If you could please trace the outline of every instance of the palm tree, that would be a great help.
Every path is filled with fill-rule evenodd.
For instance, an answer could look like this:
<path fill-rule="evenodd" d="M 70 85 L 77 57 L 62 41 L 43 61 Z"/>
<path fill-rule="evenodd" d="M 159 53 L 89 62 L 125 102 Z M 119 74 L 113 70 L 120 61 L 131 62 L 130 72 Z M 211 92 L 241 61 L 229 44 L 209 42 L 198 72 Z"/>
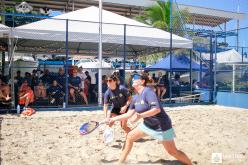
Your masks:
<path fill-rule="evenodd" d="M 170 8 L 171 4 L 169 1 L 165 2 L 157 1 L 155 5 L 149 7 L 144 10 L 144 14 L 137 17 L 135 19 L 141 22 L 152 26 L 166 31 L 170 31 Z M 186 33 L 184 25 L 185 26 L 184 22 L 186 22 L 189 17 L 188 11 L 184 10 L 173 10 L 172 15 L 173 19 L 172 20 L 172 31 L 173 33 L 183 37 L 187 35 L 188 36 L 187 31 Z M 141 61 L 145 61 L 145 62 L 149 61 L 149 63 L 153 63 L 164 57 L 164 52 L 160 53 L 156 53 L 145 57 L 140 59 Z"/>
<path fill-rule="evenodd" d="M 168 31 L 170 31 L 170 8 L 171 4 L 169 1 L 165 2 L 157 1 L 156 4 L 150 7 L 146 8 L 143 15 L 136 17 L 137 20 L 146 24 Z M 173 33 L 183 36 L 185 35 L 184 23 L 188 18 L 188 12 L 185 10 L 180 10 L 182 11 L 177 10 L 173 10 L 172 15 L 173 19 L 172 20 L 172 25 Z"/>

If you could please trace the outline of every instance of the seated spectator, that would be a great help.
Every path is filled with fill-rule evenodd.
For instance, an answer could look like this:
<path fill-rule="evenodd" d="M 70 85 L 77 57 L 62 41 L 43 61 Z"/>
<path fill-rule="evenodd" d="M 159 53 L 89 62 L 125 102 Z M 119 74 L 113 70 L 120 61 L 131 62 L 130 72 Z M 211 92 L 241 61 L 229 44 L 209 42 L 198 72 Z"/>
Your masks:
<path fill-rule="evenodd" d="M 63 91 L 62 90 L 62 89 L 58 84 L 56 80 L 53 80 L 52 87 L 51 85 L 48 89 L 48 94 L 50 98 L 49 97 L 49 102 L 52 104 L 57 105 L 62 104 L 64 96 L 65 95 Z"/>
<path fill-rule="evenodd" d="M 198 89 L 200 89 L 198 82 L 194 79 L 192 83 L 193 90 Z"/>
<path fill-rule="evenodd" d="M 0 100 L 7 101 L 9 101 L 11 99 L 10 94 L 10 86 L 6 84 L 1 80 L 3 79 L 0 79 Z"/>
<path fill-rule="evenodd" d="M 23 82 L 26 80 L 31 88 L 32 82 L 32 76 L 29 72 L 25 72 L 25 77 L 23 78 Z"/>
<path fill-rule="evenodd" d="M 51 85 L 52 81 L 52 77 L 48 69 L 45 69 L 43 75 L 41 75 L 40 80 L 42 80 L 43 84 L 46 86 L 47 86 Z"/>
<path fill-rule="evenodd" d="M 34 95 L 33 91 L 29 85 L 27 80 L 24 80 L 24 81 L 21 86 L 19 90 L 19 103 L 20 105 L 24 105 L 26 107 L 31 103 L 33 103 L 34 99 Z"/>
<path fill-rule="evenodd" d="M 46 89 L 43 83 L 42 82 L 41 80 L 38 85 L 39 86 L 35 86 L 34 91 L 35 97 L 38 99 L 42 99 L 46 98 Z"/>
<path fill-rule="evenodd" d="M 88 104 L 88 100 L 85 93 L 84 92 L 80 85 L 81 85 L 81 81 L 80 77 L 77 76 L 77 69 L 74 69 L 72 74 L 73 75 L 69 77 L 69 89 L 70 97 L 72 98 L 72 102 L 76 103 L 74 102 L 76 102 L 76 97 L 75 93 L 77 92 L 81 96 L 83 97 L 85 103 Z"/>
<path fill-rule="evenodd" d="M 65 90 L 66 78 L 65 73 L 63 68 L 59 68 L 59 71 L 57 77 L 55 77 L 55 79 L 60 87 L 62 88 L 63 92 L 65 92 Z"/>

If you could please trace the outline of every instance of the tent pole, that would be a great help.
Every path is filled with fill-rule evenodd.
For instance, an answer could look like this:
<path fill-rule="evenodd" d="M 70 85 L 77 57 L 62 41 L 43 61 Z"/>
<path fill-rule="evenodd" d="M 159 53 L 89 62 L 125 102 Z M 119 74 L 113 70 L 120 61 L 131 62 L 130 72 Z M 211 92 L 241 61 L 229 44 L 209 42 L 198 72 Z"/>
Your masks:
<path fill-rule="evenodd" d="M 66 108 L 68 107 L 68 103 L 69 97 L 68 98 L 69 94 L 68 87 L 69 86 L 68 81 L 68 74 L 69 76 L 68 71 L 68 58 L 69 54 L 68 45 L 68 19 L 66 19 L 66 66 L 65 70 L 66 80 L 66 86 L 64 87 L 66 87 L 65 91 L 66 89 L 65 100 L 65 107 L 62 108 Z"/>
<path fill-rule="evenodd" d="M 172 94 L 172 0 L 170 0 L 170 67 L 169 82 L 169 98 L 170 96 L 169 102 L 171 102 Z"/>
<path fill-rule="evenodd" d="M 213 70 L 213 46 L 212 39 L 213 41 L 213 36 L 211 35 L 213 35 L 211 32 L 210 37 L 210 77 L 209 84 L 210 92 L 209 99 L 210 103 L 213 103 L 213 88 L 214 82 L 213 84 L 214 79 Z"/>
<path fill-rule="evenodd" d="M 98 52 L 99 66 L 98 83 L 98 105 L 102 105 L 102 0 L 99 0 L 99 41 L 98 50 L 99 48 Z"/>
<path fill-rule="evenodd" d="M 216 91 L 217 93 L 216 89 L 217 91 L 216 86 L 216 69 L 217 65 L 216 67 L 217 63 L 217 36 L 215 32 L 215 50 L 214 63 L 214 67 L 213 65 L 214 73 L 213 71 L 214 75 L 214 94 L 213 99 L 215 103 L 216 101 Z"/>
<path fill-rule="evenodd" d="M 193 91 L 192 86 L 192 49 L 190 49 L 190 90 L 192 94 L 192 89 Z"/>
<path fill-rule="evenodd" d="M 5 70 L 4 72 L 5 68 L 5 51 L 3 49 L 2 54 L 2 74 L 4 77 L 5 73 L 4 75 Z"/>
<path fill-rule="evenodd" d="M 126 63 L 126 24 L 124 24 L 124 45 L 123 50 L 124 48 L 123 52 L 124 50 L 124 63 L 123 68 L 124 70 L 122 80 L 123 78 L 123 82 L 125 82 L 125 77 L 126 65 L 125 61 Z"/>
<path fill-rule="evenodd" d="M 10 64 L 9 68 L 10 68 L 9 72 L 11 77 L 10 76 L 11 82 L 11 93 L 12 105 L 11 103 L 13 110 L 16 107 L 15 102 L 16 104 L 15 99 L 15 89 L 14 84 L 15 86 L 14 81 L 14 56 L 13 58 L 14 52 L 14 42 L 12 36 L 12 27 L 11 29 L 11 35 L 9 36 L 8 43 L 8 56 Z"/>
<path fill-rule="evenodd" d="M 242 64 L 244 61 L 243 57 L 244 59 L 244 55 L 243 48 L 245 47 L 242 47 Z"/>
<path fill-rule="evenodd" d="M 232 91 L 234 94 L 235 90 L 235 73 L 236 67 L 234 63 L 233 66 L 233 70 L 232 83 Z"/>
<path fill-rule="evenodd" d="M 199 81 L 202 82 L 202 52 L 200 52 L 200 76 Z"/>

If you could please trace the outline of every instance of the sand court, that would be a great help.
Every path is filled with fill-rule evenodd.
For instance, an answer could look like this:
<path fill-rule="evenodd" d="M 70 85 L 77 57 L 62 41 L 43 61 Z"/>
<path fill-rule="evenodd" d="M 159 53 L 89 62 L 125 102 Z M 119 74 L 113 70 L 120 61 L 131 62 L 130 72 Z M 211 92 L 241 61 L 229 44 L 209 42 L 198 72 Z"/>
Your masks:
<path fill-rule="evenodd" d="M 79 128 L 81 124 L 88 120 L 101 120 L 104 116 L 102 111 L 65 112 L 59 111 L 53 112 L 38 112 L 30 117 L 19 117 L 15 115 L 1 115 L 1 136 L 0 140 L 1 144 L 1 165 L 21 165 L 66 164 L 87 164 L 91 165 L 112 164 L 116 164 L 120 154 L 122 146 L 125 140 L 125 135 L 118 122 L 113 127 L 115 134 L 115 138 L 113 142 L 107 146 L 103 142 L 101 128 L 86 136 L 79 135 Z M 182 107 L 166 108 L 167 112 L 172 120 L 177 137 L 175 140 L 178 148 L 186 153 L 195 164 L 211 164 L 212 158 L 212 153 L 221 153 L 223 164 L 238 165 L 246 165 L 248 161 L 248 131 L 247 127 L 248 119 L 248 111 L 243 109 L 235 108 L 229 108 L 221 106 L 212 105 L 198 106 L 186 106 Z M 180 163 L 166 153 L 161 144 L 149 137 L 146 137 L 135 143 L 133 149 L 127 159 L 127 164 L 133 164 L 178 165 Z"/>

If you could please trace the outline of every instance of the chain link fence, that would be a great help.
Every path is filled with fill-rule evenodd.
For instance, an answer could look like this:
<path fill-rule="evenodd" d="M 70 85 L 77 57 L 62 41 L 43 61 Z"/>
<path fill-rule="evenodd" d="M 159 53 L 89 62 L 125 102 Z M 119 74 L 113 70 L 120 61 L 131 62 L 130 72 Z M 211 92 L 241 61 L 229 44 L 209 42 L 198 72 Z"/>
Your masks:
<path fill-rule="evenodd" d="M 155 71 L 150 69 L 149 74 L 155 85 L 153 87 L 162 101 L 170 102 L 214 102 L 216 90 L 246 91 L 247 73 L 247 67 L 244 63 L 247 55 L 246 39 L 247 29 L 222 32 L 217 31 L 217 24 L 224 22 L 216 17 L 211 24 L 206 16 L 201 18 L 190 15 L 187 10 L 180 10 L 175 4 L 172 14 L 172 30 L 170 27 L 159 29 L 141 24 L 137 25 L 125 24 L 102 23 L 102 54 L 103 58 L 102 65 L 102 94 L 107 90 L 106 77 L 118 71 L 121 84 L 131 88 L 130 80 L 133 72 L 139 72 L 146 68 L 151 67 L 159 61 L 166 61 L 162 67 Z M 67 107 L 97 105 L 99 96 L 98 83 L 98 77 L 100 65 L 98 58 L 99 22 L 70 20 L 62 18 L 48 18 L 17 16 L 6 15 L 6 23 L 9 27 L 0 27 L 0 34 L 2 57 L 1 69 L 6 78 L 5 82 L 9 88 L 7 92 L 12 99 L 11 106 L 16 107 L 19 103 L 23 106 L 46 107 Z M 241 65 L 222 64 L 218 63 L 218 53 L 234 49 L 241 55 Z M 159 86 L 162 76 L 164 87 Z M 205 26 L 198 25 L 205 20 Z M 170 29 L 174 33 L 170 39 Z M 191 41 L 193 41 L 193 48 L 191 49 Z M 187 100 L 187 96 L 193 97 Z M 170 48 L 171 40 L 173 46 Z M 178 67 L 175 62 L 179 62 Z M 179 69 L 181 65 L 185 67 Z"/>

